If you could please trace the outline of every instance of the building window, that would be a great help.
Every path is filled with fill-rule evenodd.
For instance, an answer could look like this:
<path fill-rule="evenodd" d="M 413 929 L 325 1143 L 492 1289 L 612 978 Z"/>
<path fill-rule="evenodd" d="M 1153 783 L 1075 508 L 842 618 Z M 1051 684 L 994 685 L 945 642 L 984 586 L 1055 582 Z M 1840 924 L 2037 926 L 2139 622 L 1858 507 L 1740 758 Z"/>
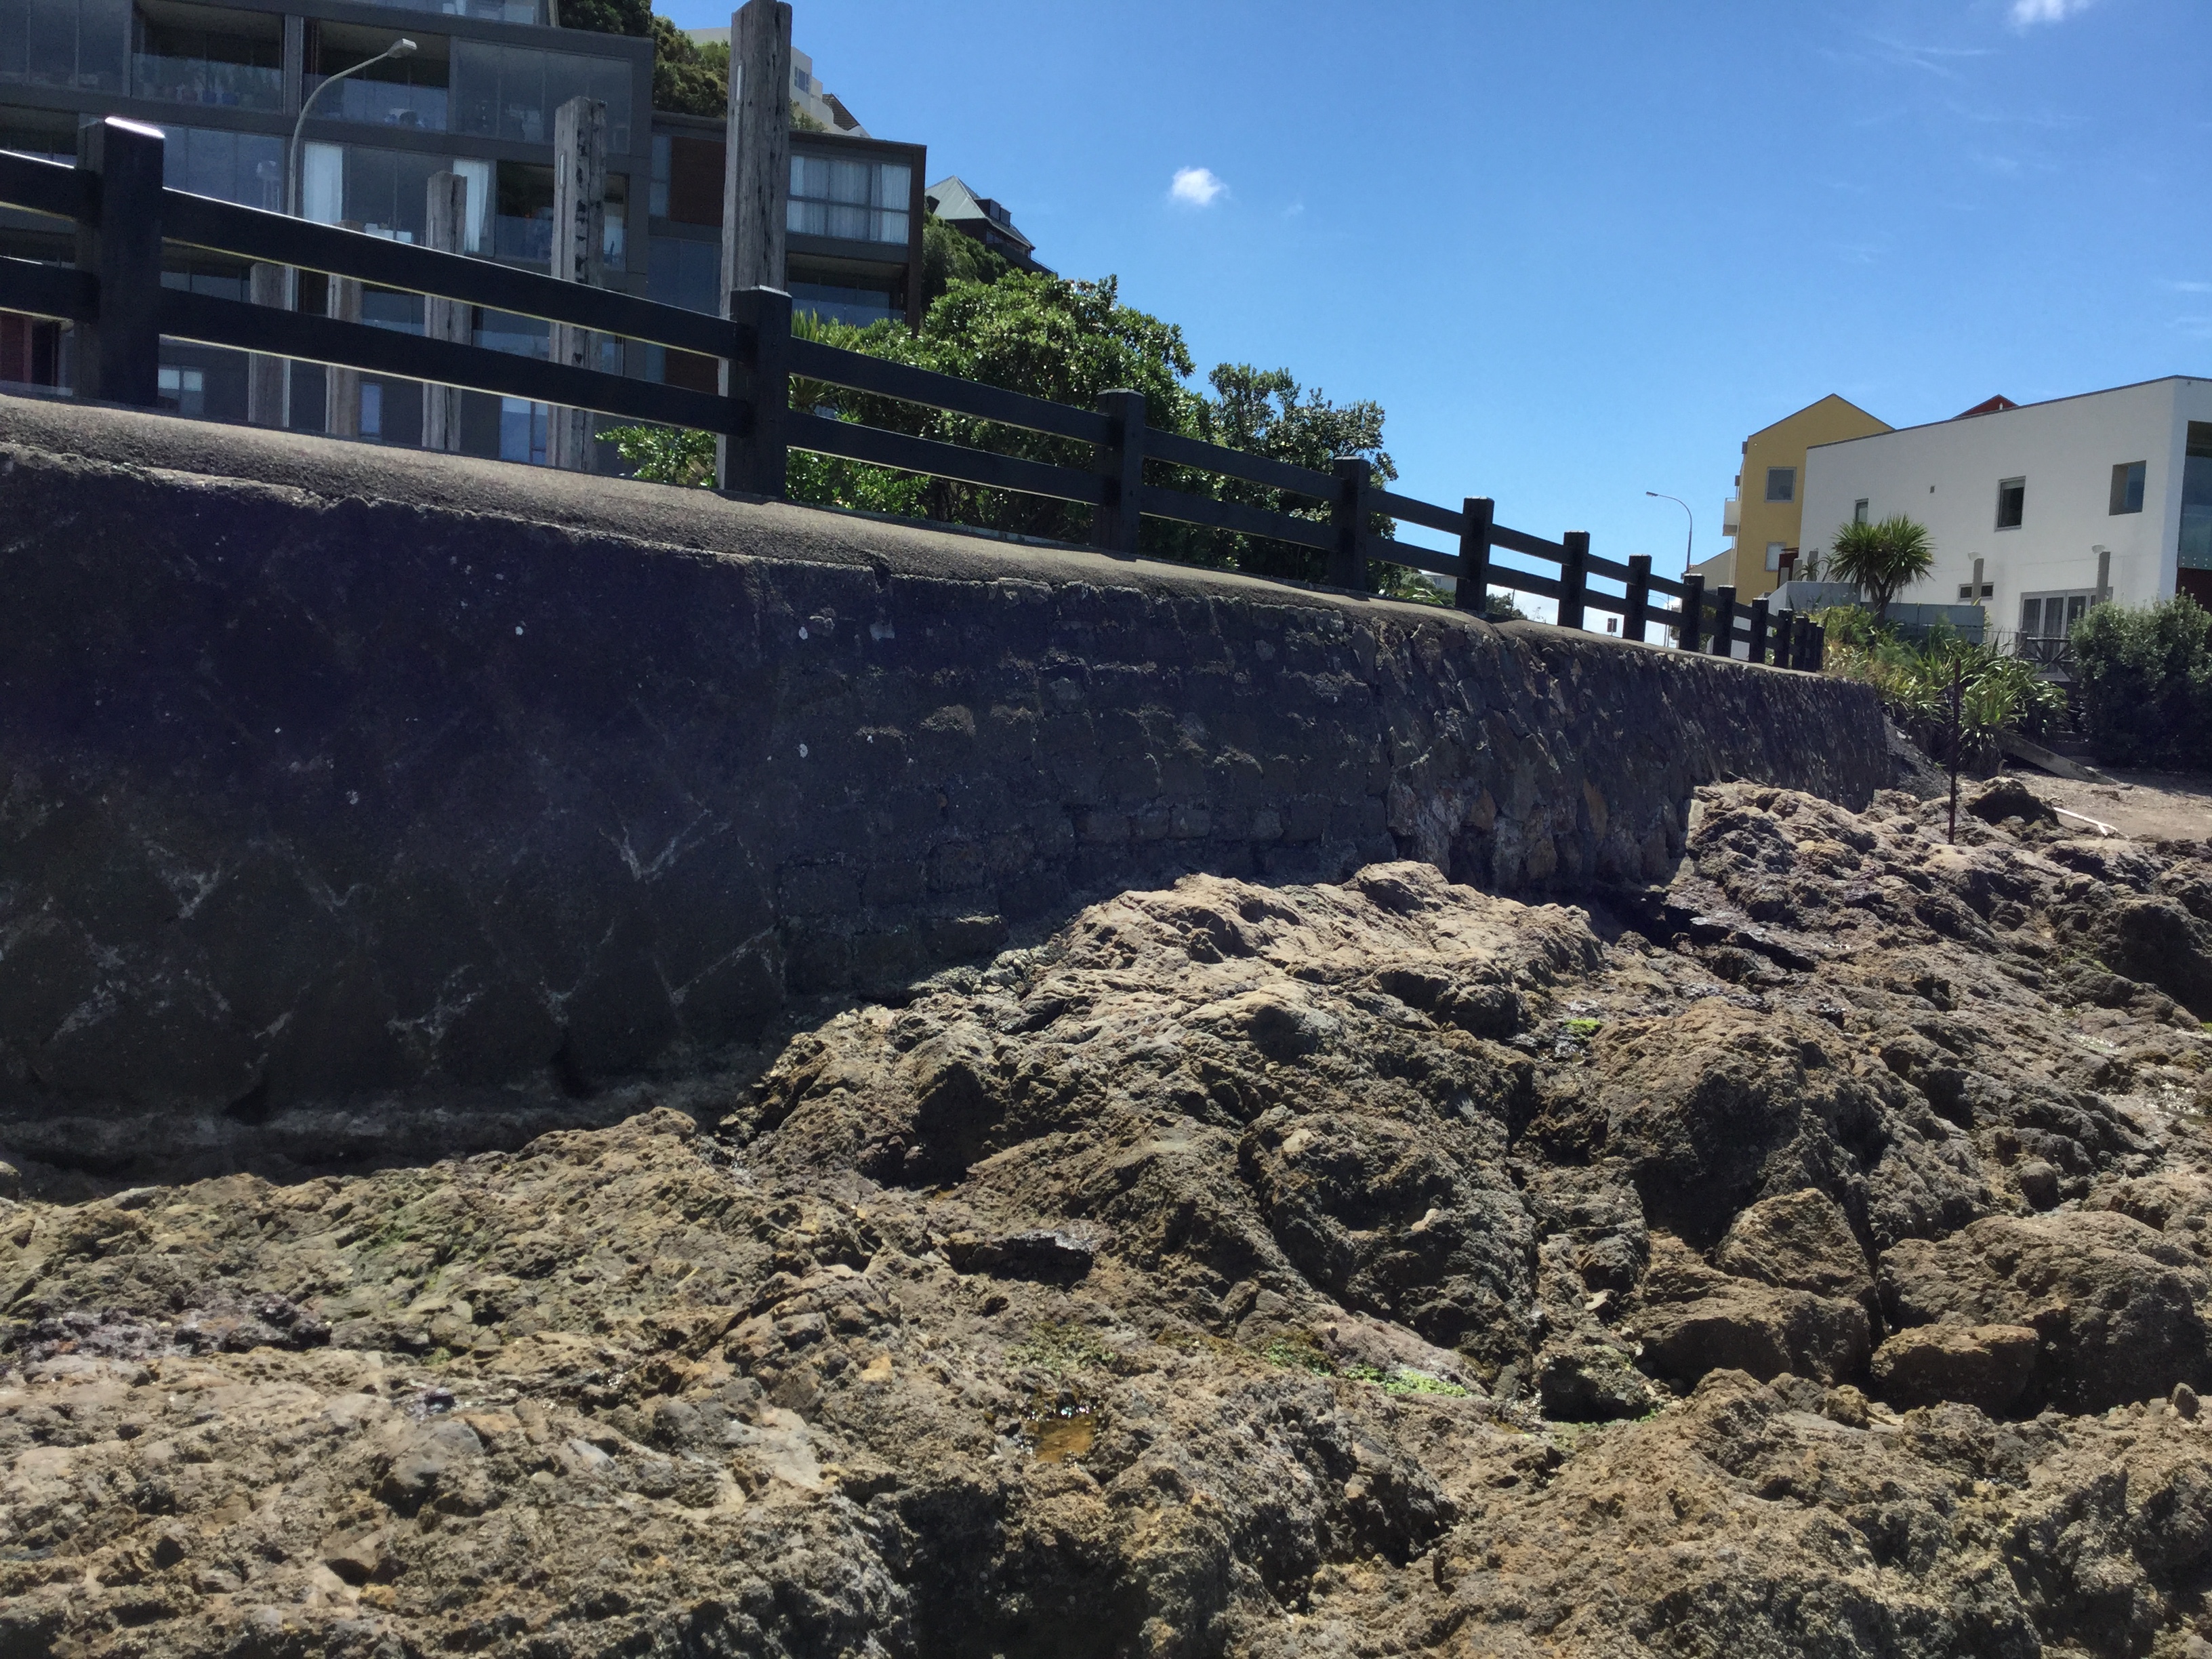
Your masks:
<path fill-rule="evenodd" d="M 2057 664 L 2064 659 L 2068 635 L 2096 596 L 2091 591 L 2077 591 L 2070 592 L 2023 596 L 2017 654 L 2040 664 Z"/>
<path fill-rule="evenodd" d="M 1778 572 L 1781 569 L 1786 545 L 1778 540 L 1766 544 L 1765 568 L 1768 572 Z"/>
<path fill-rule="evenodd" d="M 500 458 L 503 460 L 544 465 L 546 459 L 550 405 L 512 398 L 501 398 L 500 435 Z"/>
<path fill-rule="evenodd" d="M 1869 517 L 1869 501 L 1866 498 L 1860 498 L 1854 502 L 1852 521 L 1856 524 L 1867 524 Z"/>
<path fill-rule="evenodd" d="M 2112 471 L 2109 512 L 2112 515 L 2139 513 L 2142 510 L 2147 466 L 2147 462 L 2139 460 L 2130 463 L 2115 464 Z"/>
<path fill-rule="evenodd" d="M 133 89 L 137 96 L 176 102 L 272 112 L 283 109 L 281 19 L 272 15 L 161 5 L 158 16 L 137 11 L 133 19 Z"/>
<path fill-rule="evenodd" d="M 1999 530 L 2021 527 L 2024 519 L 2025 477 L 2002 480 L 1998 487 L 1996 520 L 1996 528 Z"/>
<path fill-rule="evenodd" d="M 553 137 L 554 112 L 569 99 L 580 95 L 603 100 L 606 105 L 607 144 L 611 153 L 630 149 L 631 70 L 627 61 L 472 41 L 456 41 L 452 58 L 452 130 L 460 133 L 529 143 L 550 143 Z"/>
<path fill-rule="evenodd" d="M 181 415 L 195 416 L 204 415 L 205 406 L 204 371 L 201 368 L 163 366 L 157 368 L 157 394 L 161 401 L 172 406 Z"/>
<path fill-rule="evenodd" d="M 844 159 L 819 155 L 794 153 L 791 158 L 791 180 L 787 223 L 788 233 L 904 246 L 908 241 L 911 169 L 905 165 Z"/>
<path fill-rule="evenodd" d="M 2212 422 L 2191 422 L 2187 424 L 2178 562 L 2182 568 L 2195 570 L 2212 569 Z"/>
<path fill-rule="evenodd" d="M 788 283 L 795 312 L 808 312 L 819 319 L 864 327 L 878 322 L 904 319 L 903 306 L 895 304 L 896 295 L 883 287 L 859 287 L 845 283 L 810 282 L 793 278 Z"/>
<path fill-rule="evenodd" d="M 0 0 L 0 85 L 28 83 L 80 92 L 124 93 L 127 55 L 132 42 L 132 14 L 127 0 Z"/>
<path fill-rule="evenodd" d="M 1796 469 L 1791 467 L 1771 467 L 1766 470 L 1765 500 L 1771 503 L 1788 503 L 1795 501 Z"/>
<path fill-rule="evenodd" d="M 379 382 L 362 382 L 358 387 L 360 401 L 359 419 L 359 434 L 365 438 L 380 438 L 383 431 L 382 414 L 383 388 Z"/>
<path fill-rule="evenodd" d="M 417 37 L 417 52 L 403 59 L 379 58 L 391 42 L 391 30 L 315 21 L 311 28 L 304 95 L 313 95 L 331 76 L 355 70 L 314 105 L 314 118 L 442 132 L 447 128 L 448 114 L 448 40 L 427 33 Z"/>

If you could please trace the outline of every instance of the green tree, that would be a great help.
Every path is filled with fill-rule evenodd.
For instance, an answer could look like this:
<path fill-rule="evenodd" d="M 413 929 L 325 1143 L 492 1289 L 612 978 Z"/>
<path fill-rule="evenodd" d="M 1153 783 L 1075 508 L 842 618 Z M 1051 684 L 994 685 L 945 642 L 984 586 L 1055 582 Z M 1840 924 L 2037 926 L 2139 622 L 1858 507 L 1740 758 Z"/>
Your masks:
<path fill-rule="evenodd" d="M 2187 594 L 2147 607 L 2131 609 L 2108 603 L 2094 605 L 2075 623 L 2069 638 L 2075 665 L 2076 701 L 2093 751 L 2100 761 L 2118 765 L 2146 765 L 2193 769 L 2212 764 L 2212 617 Z"/>
<path fill-rule="evenodd" d="M 729 49 L 726 43 L 696 43 L 668 19 L 656 14 L 650 17 L 650 31 L 654 50 L 653 100 L 655 110 L 719 118 L 726 114 L 728 102 Z"/>
<path fill-rule="evenodd" d="M 557 0 L 558 23 L 564 27 L 609 34 L 642 38 L 653 34 L 650 0 Z"/>
<path fill-rule="evenodd" d="M 925 217 L 922 287 L 923 307 L 933 305 L 956 282 L 992 283 L 1017 269 L 1012 263 L 932 213 Z"/>
<path fill-rule="evenodd" d="M 1827 562 L 1832 577 L 1856 584 L 1869 595 L 1878 621 L 1887 622 L 1887 609 L 1898 592 L 1927 574 L 1934 562 L 1934 550 L 1927 529 L 1908 518 L 1899 514 L 1877 522 L 1844 524 L 1837 527 Z"/>
<path fill-rule="evenodd" d="M 713 434 L 705 431 L 647 426 L 610 428 L 598 434 L 599 441 L 613 443 L 622 461 L 632 469 L 631 476 L 643 481 L 690 486 L 711 486 L 714 481 L 716 445 Z"/>

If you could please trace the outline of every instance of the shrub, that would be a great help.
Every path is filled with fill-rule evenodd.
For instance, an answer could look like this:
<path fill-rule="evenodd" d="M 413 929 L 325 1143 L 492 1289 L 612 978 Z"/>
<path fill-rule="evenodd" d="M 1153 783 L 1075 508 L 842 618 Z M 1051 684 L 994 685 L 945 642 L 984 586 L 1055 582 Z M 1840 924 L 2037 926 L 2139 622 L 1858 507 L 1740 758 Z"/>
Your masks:
<path fill-rule="evenodd" d="M 1961 690 L 1959 736 L 1960 765 L 1968 770 L 1984 771 L 1996 763 L 2002 733 L 2040 738 L 2056 723 L 2066 707 L 2063 693 L 2042 677 L 2033 663 L 1969 642 L 1940 624 L 1918 647 L 1908 643 L 1863 611 L 1852 607 L 1825 611 L 1817 616 L 1828 635 L 1827 671 L 1869 683 L 1877 690 L 1891 718 L 1931 757 L 1943 763 L 1951 759 L 1951 691 L 1955 671 Z"/>
<path fill-rule="evenodd" d="M 2212 617 L 2186 594 L 2145 608 L 2128 608 L 2108 603 L 2094 605 L 2076 623 L 2070 635 L 2080 711 L 2094 757 L 2104 763 L 2197 769 L 2212 763 Z"/>

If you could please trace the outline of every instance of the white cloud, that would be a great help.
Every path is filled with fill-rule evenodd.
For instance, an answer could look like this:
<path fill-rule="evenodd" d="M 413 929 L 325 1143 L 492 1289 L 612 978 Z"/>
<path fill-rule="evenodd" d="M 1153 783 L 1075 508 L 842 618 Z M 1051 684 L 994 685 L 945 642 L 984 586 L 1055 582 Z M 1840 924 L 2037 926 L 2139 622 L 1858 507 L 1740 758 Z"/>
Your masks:
<path fill-rule="evenodd" d="M 2060 22 L 2088 9 L 2095 0 L 2013 0 L 2010 13 L 2011 21 L 2015 27 L 2027 27 L 2036 24 Z"/>
<path fill-rule="evenodd" d="M 2170 291 L 2192 295 L 2212 294 L 2212 282 L 2185 280 L 2165 281 L 2161 285 Z"/>
<path fill-rule="evenodd" d="M 1211 205 L 1227 192 L 1228 185 L 1207 167 L 1184 167 L 1176 171 L 1173 177 L 1170 192 L 1170 199 L 1180 204 L 1201 209 Z"/>

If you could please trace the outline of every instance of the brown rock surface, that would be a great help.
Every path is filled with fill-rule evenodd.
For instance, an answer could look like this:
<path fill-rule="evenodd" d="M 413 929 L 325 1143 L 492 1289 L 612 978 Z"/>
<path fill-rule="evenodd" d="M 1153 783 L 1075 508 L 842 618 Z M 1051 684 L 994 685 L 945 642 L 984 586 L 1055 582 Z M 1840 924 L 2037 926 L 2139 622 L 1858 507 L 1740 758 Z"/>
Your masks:
<path fill-rule="evenodd" d="M 2019 1402 L 2034 1374 L 2039 1335 L 2033 1328 L 2008 1325 L 1966 1326 L 1945 1323 L 1915 1328 L 1889 1339 L 1874 1354 L 1870 1369 L 1875 1387 L 1887 1401 L 1904 1409 L 1955 1401 L 1995 1414 L 2008 1412 Z"/>
<path fill-rule="evenodd" d="M 1808 798 L 1733 785 L 1705 792 L 1676 878 L 1592 912 L 1490 898 L 1405 863 L 1313 888 L 1197 878 L 1091 908 L 1049 939 L 819 1022 L 708 1123 L 664 1109 L 508 1152 L 274 1184 L 249 1174 L 115 1192 L 36 1164 L 0 1213 L 0 1654 L 692 1656 L 1698 1655 L 2179 1655 L 2212 1634 L 2212 1426 L 2184 1411 L 2206 1385 L 2212 1149 L 2199 1109 L 2209 1042 L 2166 994 L 2084 952 L 2114 894 L 2196 895 L 2211 877 L 2196 848 L 2099 846 L 2093 872 L 2041 823 L 1964 819 L 1955 848 L 1901 797 L 1856 816 Z"/>

